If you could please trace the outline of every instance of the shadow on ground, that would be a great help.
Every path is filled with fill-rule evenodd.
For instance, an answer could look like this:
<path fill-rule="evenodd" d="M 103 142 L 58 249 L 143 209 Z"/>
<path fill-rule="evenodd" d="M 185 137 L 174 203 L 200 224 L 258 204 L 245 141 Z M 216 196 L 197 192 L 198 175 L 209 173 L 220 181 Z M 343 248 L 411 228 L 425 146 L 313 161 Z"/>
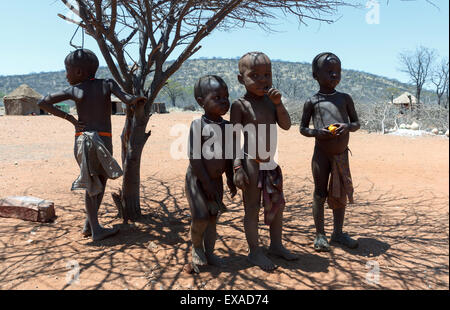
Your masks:
<path fill-rule="evenodd" d="M 101 222 L 106 226 L 121 225 L 121 233 L 100 243 L 81 238 L 80 232 L 84 218 L 82 193 L 69 193 L 65 205 L 58 205 L 58 219 L 53 223 L 41 224 L 9 219 L 0 222 L 0 289 L 21 289 L 33 280 L 48 288 L 65 289 L 71 288 L 70 273 L 75 263 L 79 265 L 80 287 L 87 289 L 115 288 L 146 289 L 363 289 L 448 289 L 448 197 L 436 197 L 430 192 L 419 192 L 413 197 L 402 196 L 399 191 L 379 192 L 372 186 L 365 190 L 356 189 L 355 204 L 347 208 L 345 229 L 359 241 L 359 248 L 352 250 L 337 246 L 329 253 L 316 253 L 311 247 L 315 234 L 311 211 L 312 181 L 308 179 L 286 178 L 285 192 L 287 204 L 284 215 L 284 241 L 286 247 L 301 257 L 296 261 L 287 262 L 279 258 L 272 258 L 279 268 L 269 274 L 247 262 L 247 246 L 243 229 L 243 208 L 240 196 L 232 200 L 226 195 L 224 200 L 230 211 L 220 217 L 218 227 L 217 254 L 223 258 L 226 264 L 223 268 L 205 266 L 200 274 L 187 274 L 183 268 L 190 260 L 190 214 L 184 192 L 184 178 L 165 179 L 154 176 L 142 181 L 141 196 L 142 219 L 129 225 L 121 224 L 111 198 L 106 196 L 100 212 Z M 268 226 L 260 224 L 260 239 L 266 249 L 270 243 Z M 327 231 L 332 232 L 331 211 L 326 210 Z"/>

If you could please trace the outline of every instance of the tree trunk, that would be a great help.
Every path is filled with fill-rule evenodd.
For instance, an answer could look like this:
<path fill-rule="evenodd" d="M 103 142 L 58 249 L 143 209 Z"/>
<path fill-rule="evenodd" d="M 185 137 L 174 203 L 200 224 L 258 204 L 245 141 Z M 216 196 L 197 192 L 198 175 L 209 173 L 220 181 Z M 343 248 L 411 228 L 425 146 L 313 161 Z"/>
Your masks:
<path fill-rule="evenodd" d="M 127 118 L 122 135 L 122 163 L 124 172 L 122 185 L 121 200 L 122 205 L 119 211 L 125 223 L 129 220 L 134 221 L 138 219 L 141 215 L 140 202 L 140 169 L 142 152 L 146 142 L 152 132 L 145 133 L 145 130 L 150 116 L 145 116 L 144 105 L 136 106 L 134 113 L 127 113 Z"/>
<path fill-rule="evenodd" d="M 134 151 L 132 156 L 137 158 L 136 159 L 128 158 L 125 160 L 125 164 L 123 180 L 122 187 L 122 206 L 123 204 L 122 216 L 125 223 L 129 220 L 135 221 L 141 216 L 140 201 L 140 162 L 142 151 L 142 149 Z"/>

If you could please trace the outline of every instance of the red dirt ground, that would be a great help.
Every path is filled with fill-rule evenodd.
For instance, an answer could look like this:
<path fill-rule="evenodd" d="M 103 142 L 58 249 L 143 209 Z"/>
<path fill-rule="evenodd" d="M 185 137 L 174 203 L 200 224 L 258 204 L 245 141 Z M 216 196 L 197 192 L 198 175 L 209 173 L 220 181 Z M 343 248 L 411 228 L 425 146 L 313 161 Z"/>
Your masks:
<path fill-rule="evenodd" d="M 153 131 L 143 153 L 141 175 L 141 203 L 143 219 L 130 225 L 122 225 L 110 194 L 121 187 L 121 179 L 109 181 L 99 220 L 106 226 L 121 224 L 121 232 L 116 236 L 98 243 L 82 238 L 80 234 L 84 219 L 84 193 L 69 190 L 79 171 L 73 155 L 73 129 L 69 123 L 52 116 L 0 116 L 0 197 L 19 195 L 35 196 L 54 201 L 58 218 L 55 222 L 42 224 L 0 217 L 0 289 L 228 289 L 449 289 L 449 142 L 447 138 L 432 136 L 415 138 L 357 132 L 352 134 L 350 144 L 351 152 L 350 163 L 355 189 L 355 204 L 348 207 L 344 229 L 359 240 L 360 248 L 353 250 L 336 247 L 329 253 L 316 253 L 312 248 L 314 232 L 311 204 L 313 186 L 310 165 L 314 141 L 300 135 L 296 125 L 286 132 L 279 129 L 279 163 L 283 170 L 287 205 L 284 216 L 284 241 L 287 248 L 299 254 L 301 258 L 293 263 L 273 258 L 279 268 L 268 274 L 246 261 L 247 249 L 243 228 L 243 208 L 240 194 L 231 200 L 228 194 L 224 200 L 230 211 L 221 216 L 218 226 L 217 254 L 225 259 L 227 266 L 223 268 L 205 267 L 200 274 L 187 274 L 182 268 L 188 263 L 190 248 L 189 233 L 190 215 L 184 192 L 184 174 L 188 163 L 186 159 L 177 160 L 170 157 L 170 144 L 180 136 L 170 136 L 170 129 L 177 124 L 188 126 L 198 113 L 172 113 L 152 116 L 147 128 Z M 116 158 L 120 159 L 120 135 L 124 120 L 124 116 L 113 116 L 113 141 Z M 269 246 L 268 228 L 263 225 L 261 215 L 260 236 L 262 245 Z M 328 236 L 332 229 L 332 212 L 326 208 L 326 229 Z M 79 267 L 79 281 L 70 283 L 71 276 L 77 263 Z"/>

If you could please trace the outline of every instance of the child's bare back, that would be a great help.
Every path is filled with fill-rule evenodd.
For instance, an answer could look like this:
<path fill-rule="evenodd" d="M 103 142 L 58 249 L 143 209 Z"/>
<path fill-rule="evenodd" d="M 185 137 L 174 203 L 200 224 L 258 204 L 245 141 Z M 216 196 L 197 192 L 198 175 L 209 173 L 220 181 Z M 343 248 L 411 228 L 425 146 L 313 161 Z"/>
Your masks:
<path fill-rule="evenodd" d="M 84 131 L 111 132 L 111 94 L 113 94 L 126 104 L 132 104 L 136 97 L 123 92 L 114 80 L 108 79 L 95 79 L 93 78 L 71 86 L 62 91 L 44 97 L 42 103 L 48 105 L 67 100 L 74 100 L 77 110 L 79 127 L 77 131 Z"/>
<path fill-rule="evenodd" d="M 86 189 L 85 198 L 86 219 L 82 234 L 86 237 L 92 236 L 92 240 L 101 240 L 115 234 L 120 230 L 116 228 L 105 228 L 100 225 L 98 219 L 98 211 L 104 194 L 107 178 L 116 178 L 122 175 L 122 170 L 112 156 L 113 150 L 111 128 L 111 94 L 115 95 L 127 105 L 132 105 L 145 102 L 147 98 L 134 96 L 123 92 L 114 80 L 95 79 L 95 75 L 99 65 L 98 59 L 92 51 L 84 49 L 79 49 L 69 54 L 65 60 L 66 74 L 67 80 L 71 86 L 62 91 L 50 94 L 41 99 L 38 104 L 40 108 L 56 116 L 71 122 L 75 128 L 75 140 L 74 155 L 80 167 L 80 176 L 72 183 L 72 190 Z M 73 100 L 76 104 L 78 120 L 72 115 L 58 109 L 53 105 L 66 100 Z M 93 156 L 86 156 L 91 151 Z M 101 152 L 101 156 L 97 155 Z"/>

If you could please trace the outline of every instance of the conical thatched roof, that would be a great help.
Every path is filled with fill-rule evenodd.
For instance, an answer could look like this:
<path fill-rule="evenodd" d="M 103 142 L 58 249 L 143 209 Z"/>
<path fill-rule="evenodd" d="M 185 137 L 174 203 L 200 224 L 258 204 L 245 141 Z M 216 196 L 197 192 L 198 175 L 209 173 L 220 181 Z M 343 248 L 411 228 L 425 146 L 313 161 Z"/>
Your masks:
<path fill-rule="evenodd" d="M 417 98 L 410 93 L 409 92 L 405 92 L 393 100 L 393 103 L 396 104 L 410 104 L 410 101 L 409 96 L 411 99 L 411 103 L 414 104 L 412 105 L 417 104 Z"/>
<path fill-rule="evenodd" d="M 29 98 L 35 98 L 39 99 L 43 96 L 37 92 L 30 87 L 26 84 L 23 84 L 9 94 L 4 97 L 6 99 L 10 99 Z"/>

